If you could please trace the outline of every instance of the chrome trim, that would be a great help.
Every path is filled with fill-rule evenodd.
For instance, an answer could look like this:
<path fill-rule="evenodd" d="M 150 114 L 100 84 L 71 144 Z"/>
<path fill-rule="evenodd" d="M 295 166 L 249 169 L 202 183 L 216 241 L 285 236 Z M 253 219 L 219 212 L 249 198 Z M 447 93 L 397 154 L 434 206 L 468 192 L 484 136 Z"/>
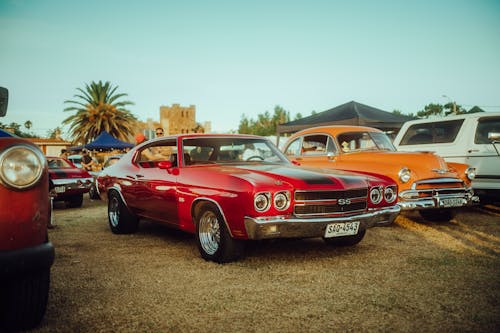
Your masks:
<path fill-rule="evenodd" d="M 65 186 L 66 190 L 71 189 L 90 189 L 91 186 L 93 182 L 93 178 L 65 178 L 63 179 L 53 179 L 53 182 L 54 186 Z"/>
<path fill-rule="evenodd" d="M 249 239 L 257 240 L 261 239 L 278 238 L 313 237 L 322 237 L 328 224 L 358 221 L 360 222 L 360 231 L 371 227 L 389 225 L 395 220 L 401 209 L 398 205 L 392 206 L 362 214 L 338 217 L 306 218 L 288 217 L 284 216 L 258 217 L 253 217 L 245 216 L 244 221 L 246 230 Z M 271 232 L 266 232 L 267 229 L 271 229 Z"/>
<path fill-rule="evenodd" d="M 411 188 L 414 190 L 416 189 L 416 186 L 423 184 L 432 184 L 451 183 L 464 183 L 463 180 L 462 180 L 458 178 L 453 178 L 449 177 L 451 178 L 438 178 L 422 180 L 417 181 L 412 184 Z"/>
<path fill-rule="evenodd" d="M 451 187 L 441 188 L 435 188 L 416 190 L 417 184 L 434 184 L 450 182 L 459 182 L 463 183 L 461 180 L 453 178 L 446 178 L 439 181 L 434 179 L 432 180 L 428 180 L 412 184 L 412 189 L 399 192 L 398 198 L 399 196 L 398 205 L 404 210 L 424 209 L 441 208 L 456 208 L 470 206 L 479 203 L 479 196 L 474 195 L 474 191 L 471 187 L 449 188 Z M 441 200 L 444 199 L 462 199 L 462 206 L 447 207 L 441 206 Z M 420 197 L 421 194 L 426 194 L 431 196 Z"/>

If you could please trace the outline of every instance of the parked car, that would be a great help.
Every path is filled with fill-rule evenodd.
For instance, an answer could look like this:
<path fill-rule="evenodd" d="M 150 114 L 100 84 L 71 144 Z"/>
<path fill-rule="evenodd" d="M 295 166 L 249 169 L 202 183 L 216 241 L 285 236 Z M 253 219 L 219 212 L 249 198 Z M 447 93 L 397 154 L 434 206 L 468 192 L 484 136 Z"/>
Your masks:
<path fill-rule="evenodd" d="M 301 166 L 332 169 L 349 170 L 382 174 L 390 177 L 398 183 L 399 193 L 398 203 L 403 210 L 418 210 L 423 218 L 433 221 L 449 221 L 454 216 L 454 208 L 468 206 L 478 202 L 478 198 L 474 195 L 469 183 L 474 177 L 474 169 L 464 164 L 452 163 L 447 163 L 440 157 L 432 153 L 409 153 L 397 152 L 388 136 L 378 129 L 359 126 L 325 126 L 307 129 L 296 133 L 290 137 L 284 147 L 285 154 L 289 159 L 298 162 Z"/>
<path fill-rule="evenodd" d="M 398 150 L 407 151 L 432 151 L 440 155 L 447 161 L 451 162 L 466 163 L 476 169 L 476 176 L 472 183 L 472 187 L 483 203 L 495 201 L 500 203 L 500 112 L 492 113 L 478 113 L 450 116 L 444 118 L 413 120 L 405 123 L 396 137 L 394 143 Z"/>
<path fill-rule="evenodd" d="M 77 167 L 72 163 L 64 158 L 49 156 L 47 157 L 49 172 L 55 187 L 56 196 L 53 201 L 64 201 L 68 207 L 81 207 L 83 202 L 83 194 L 88 192 L 92 184 L 93 180 L 92 176 L 86 171 Z"/>
<path fill-rule="evenodd" d="M 132 233 L 137 230 L 139 219 L 148 218 L 195 234 L 200 254 L 204 259 L 221 263 L 236 260 L 243 254 L 245 241 L 262 239 L 302 237 L 322 237 L 328 245 L 354 245 L 362 240 L 368 228 L 392 223 L 400 209 L 396 202 L 397 185 L 389 177 L 343 172 L 305 170 L 295 166 L 268 140 L 259 136 L 190 134 L 157 138 L 136 146 L 113 165 L 103 170 L 97 179 L 98 189 L 102 198 L 108 200 L 108 219 L 112 233 Z M 242 161 L 245 148 L 251 146 L 257 152 Z"/>
<path fill-rule="evenodd" d="M 33 328 L 40 323 L 45 313 L 50 287 L 50 269 L 54 260 L 54 247 L 48 240 L 47 228 L 51 215 L 51 208 L 49 194 L 49 179 L 45 157 L 39 148 L 28 140 L 22 139 L 6 131 L 0 130 L 0 331 L 22 330 Z M 0 88 L 0 116 L 4 116 L 7 108 L 8 92 L 5 88 Z"/>
<path fill-rule="evenodd" d="M 80 154 L 71 154 L 73 155 L 69 155 L 67 159 L 71 162 L 77 167 L 80 168 L 82 168 L 82 163 L 81 165 L 82 157 Z"/>
<path fill-rule="evenodd" d="M 96 200 L 100 200 L 100 198 L 99 193 L 97 189 L 96 180 L 100 172 L 89 172 L 92 176 L 93 177 L 93 181 L 91 186 L 89 190 L 89 195 L 90 199 Z M 107 158 L 103 165 L 103 169 L 104 169 L 116 163 L 123 155 L 124 154 L 115 154 L 117 155 L 112 155 Z"/>

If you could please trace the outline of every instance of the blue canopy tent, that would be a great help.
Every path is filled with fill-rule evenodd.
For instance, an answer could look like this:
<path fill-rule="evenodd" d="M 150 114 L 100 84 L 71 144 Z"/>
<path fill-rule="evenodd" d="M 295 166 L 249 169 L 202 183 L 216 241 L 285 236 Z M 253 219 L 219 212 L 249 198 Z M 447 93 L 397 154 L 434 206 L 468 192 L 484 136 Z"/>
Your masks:
<path fill-rule="evenodd" d="M 133 148 L 134 144 L 122 141 L 110 135 L 107 131 L 102 131 L 96 138 L 93 142 L 80 146 L 71 147 L 70 150 L 80 150 L 84 148 L 91 150 L 97 150 L 116 149 L 120 149 Z"/>

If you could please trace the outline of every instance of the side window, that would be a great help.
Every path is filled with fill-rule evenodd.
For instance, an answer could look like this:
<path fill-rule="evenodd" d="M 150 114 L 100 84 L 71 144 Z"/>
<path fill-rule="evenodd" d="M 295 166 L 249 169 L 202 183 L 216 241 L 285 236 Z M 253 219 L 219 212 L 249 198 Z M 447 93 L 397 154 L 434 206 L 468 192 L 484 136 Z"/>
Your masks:
<path fill-rule="evenodd" d="M 458 120 L 446 121 L 415 124 L 409 127 L 402 139 L 400 145 L 414 145 L 421 144 L 444 143 L 450 143 L 454 142 L 461 127 L 464 121 L 462 118 Z"/>
<path fill-rule="evenodd" d="M 176 142 L 173 138 L 173 140 L 166 140 L 159 142 L 154 145 L 145 147 L 140 151 L 138 153 L 137 157 L 137 161 L 141 166 L 146 167 L 151 167 L 155 165 L 149 164 L 143 162 L 167 161 L 171 160 L 173 156 L 177 154 L 177 149 Z"/>
<path fill-rule="evenodd" d="M 286 148 L 285 153 L 286 156 L 299 156 L 301 155 L 300 152 L 301 145 L 300 144 L 301 138 L 299 137 L 290 143 L 288 147 Z"/>
<path fill-rule="evenodd" d="M 302 144 L 302 151 L 304 156 L 326 155 L 327 151 L 327 146 L 329 137 L 326 135 L 309 135 L 304 137 Z"/>
<path fill-rule="evenodd" d="M 488 138 L 488 133 L 500 133 L 500 118 L 480 118 L 476 130 L 474 141 L 475 144 L 490 144 L 490 140 Z"/>

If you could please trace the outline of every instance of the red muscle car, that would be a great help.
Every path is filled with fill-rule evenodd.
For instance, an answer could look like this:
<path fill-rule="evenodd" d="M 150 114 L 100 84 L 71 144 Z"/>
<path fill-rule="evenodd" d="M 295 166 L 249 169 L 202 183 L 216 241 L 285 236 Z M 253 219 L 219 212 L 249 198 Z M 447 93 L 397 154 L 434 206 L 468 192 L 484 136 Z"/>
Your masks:
<path fill-rule="evenodd" d="M 388 177 L 339 171 L 305 170 L 294 165 L 268 140 L 259 136 L 238 135 L 187 134 L 154 139 L 135 147 L 115 164 L 104 170 L 97 178 L 97 187 L 102 199 L 108 201 L 108 219 L 112 233 L 132 233 L 137 230 L 139 218 L 148 218 L 195 234 L 200 254 L 204 259 L 221 263 L 236 260 L 243 254 L 245 241 L 276 238 L 313 237 L 322 237 L 328 245 L 353 245 L 361 241 L 368 227 L 391 224 L 401 209 L 397 204 L 397 184 Z"/>
<path fill-rule="evenodd" d="M 88 192 L 93 182 L 93 176 L 88 172 L 75 166 L 72 162 L 60 157 L 47 157 L 49 172 L 51 178 L 54 184 L 54 189 L 57 196 L 53 199 L 56 201 L 64 201 L 68 207 L 81 207 L 83 200 L 83 194 Z"/>
<path fill-rule="evenodd" d="M 49 180 L 46 161 L 44 155 L 38 147 L 30 142 L 0 129 L 0 331 L 7 331 L 33 328 L 41 321 L 44 315 L 48 298 L 50 279 L 50 269 L 54 259 L 54 247 L 48 240 L 47 227 L 50 220 L 51 208 L 49 194 Z M 5 115 L 8 95 L 8 91 L 0 86 L 0 116 Z"/>

